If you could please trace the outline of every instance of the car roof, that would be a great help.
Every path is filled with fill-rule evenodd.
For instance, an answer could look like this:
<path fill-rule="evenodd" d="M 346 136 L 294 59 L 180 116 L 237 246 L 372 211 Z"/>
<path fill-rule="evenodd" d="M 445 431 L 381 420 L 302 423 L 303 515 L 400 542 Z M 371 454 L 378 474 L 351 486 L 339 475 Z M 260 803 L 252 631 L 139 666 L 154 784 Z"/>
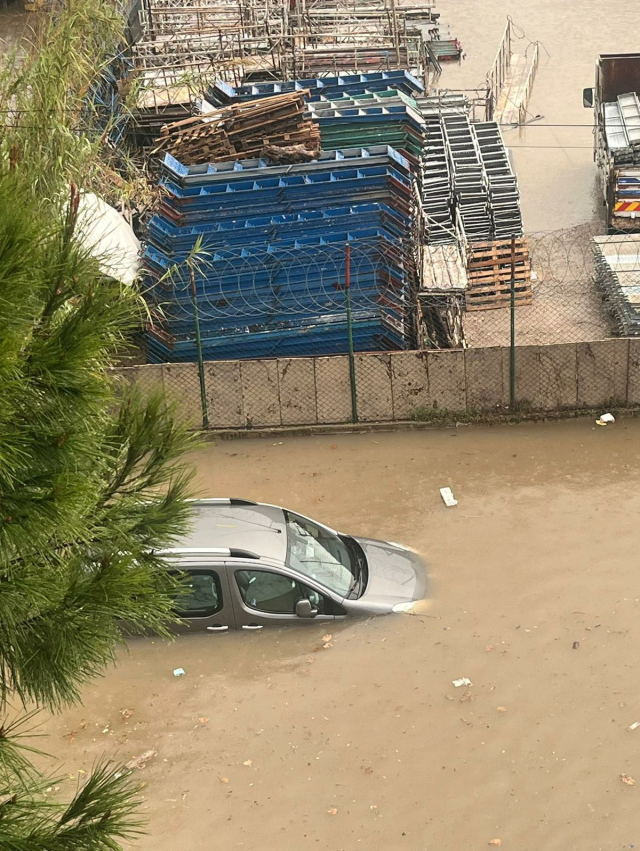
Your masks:
<path fill-rule="evenodd" d="M 287 549 L 287 539 L 285 519 L 283 509 L 275 506 L 252 503 L 246 500 L 211 500 L 191 500 L 193 521 L 191 530 L 177 542 L 172 549 L 175 555 L 193 555 L 197 557 L 197 551 L 221 549 L 247 552 L 271 562 L 284 563 Z M 203 553 L 207 558 L 216 557 L 215 553 Z M 216 556 L 224 559 L 224 552 Z M 193 551 L 180 553 L 181 549 Z"/>

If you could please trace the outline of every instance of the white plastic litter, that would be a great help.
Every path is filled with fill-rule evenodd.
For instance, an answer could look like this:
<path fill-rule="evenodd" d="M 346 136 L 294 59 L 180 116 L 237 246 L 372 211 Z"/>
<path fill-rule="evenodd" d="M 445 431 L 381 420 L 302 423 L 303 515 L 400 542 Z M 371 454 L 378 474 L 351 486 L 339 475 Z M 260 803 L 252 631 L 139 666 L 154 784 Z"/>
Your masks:
<path fill-rule="evenodd" d="M 129 286 L 136 279 L 140 268 L 140 243 L 130 225 L 119 212 L 93 193 L 81 193 L 79 202 L 77 232 L 84 245 L 98 260 L 103 273 Z"/>
<path fill-rule="evenodd" d="M 615 423 L 615 419 L 613 415 L 609 413 L 604 413 L 600 418 L 596 420 L 596 423 L 601 426 L 606 426 L 606 425 Z"/>
<path fill-rule="evenodd" d="M 639 728 L 640 728 L 640 721 L 637 721 L 630 725 L 628 729 L 631 731 L 633 731 Z"/>
<path fill-rule="evenodd" d="M 177 677 L 184 676 L 186 672 L 183 668 L 175 668 L 173 672 L 174 677 Z"/>
<path fill-rule="evenodd" d="M 462 678 L 458 679 L 452 681 L 453 685 L 457 688 L 464 686 L 472 686 L 473 684 L 467 676 Z"/>
<path fill-rule="evenodd" d="M 452 507 L 457 505 L 458 503 L 454 497 L 452 491 L 450 487 L 440 488 L 440 493 L 442 498 L 444 502 L 447 507 Z"/>

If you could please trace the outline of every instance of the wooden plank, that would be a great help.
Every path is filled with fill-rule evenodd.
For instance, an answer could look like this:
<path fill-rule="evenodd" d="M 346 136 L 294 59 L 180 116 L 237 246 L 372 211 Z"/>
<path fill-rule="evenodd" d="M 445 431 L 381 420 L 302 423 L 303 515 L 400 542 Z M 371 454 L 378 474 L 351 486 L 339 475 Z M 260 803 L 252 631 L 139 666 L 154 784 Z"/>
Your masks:
<path fill-rule="evenodd" d="M 527 260 L 513 265 L 501 263 L 479 265 L 472 267 L 468 267 L 467 271 L 469 278 L 481 277 L 489 274 L 493 274 L 497 275 L 508 271 L 510 275 L 513 268 L 515 275 L 527 273 L 531 271 L 531 263 Z"/>
<path fill-rule="evenodd" d="M 466 258 L 470 261 L 476 261 L 481 260 L 486 257 L 502 257 L 506 258 L 511 256 L 511 248 L 510 246 L 506 248 L 498 247 L 491 248 L 493 249 L 486 248 L 476 251 L 469 251 Z M 515 255 L 529 254 L 529 248 L 528 244 L 521 245 L 515 244 Z"/>
<path fill-rule="evenodd" d="M 498 240 L 470 243 L 468 247 L 470 253 L 474 253 L 478 249 L 494 248 L 507 247 L 510 249 L 511 245 L 511 239 L 501 239 L 503 240 Z M 526 245 L 527 241 L 525 237 L 517 237 L 515 240 L 516 247 Z"/>
<path fill-rule="evenodd" d="M 522 303 L 522 299 L 531 299 L 533 294 L 531 288 L 531 266 L 528 240 L 523 237 L 515 240 L 507 239 L 473 244 L 469 246 L 467 256 L 468 287 L 466 301 L 467 309 L 487 309 L 493 307 L 509 305 L 511 297 L 511 287 L 513 279 L 517 303 Z"/>
<path fill-rule="evenodd" d="M 489 262 L 511 262 L 512 254 L 510 248 L 508 251 L 496 250 L 491 251 L 487 250 L 480 252 L 469 254 L 468 259 L 469 267 L 473 264 L 481 264 Z M 528 245 L 524 247 L 517 247 L 512 255 L 516 258 L 529 258 L 529 252 Z"/>
<path fill-rule="evenodd" d="M 511 286 L 511 281 L 502 281 L 486 280 L 468 288 L 467 293 L 474 294 L 488 291 L 497 292 L 510 292 Z M 531 283 L 529 278 L 522 280 L 516 280 L 514 285 L 516 290 L 531 289 Z"/>
<path fill-rule="evenodd" d="M 486 287 L 476 291 L 467 291 L 465 295 L 466 300 L 470 302 L 481 302 L 487 300 L 499 300 L 504 298 L 509 299 L 511 294 L 511 289 L 498 289 L 490 287 Z M 532 289 L 528 286 L 521 285 L 515 288 L 516 297 L 524 295 L 532 295 Z"/>
<path fill-rule="evenodd" d="M 480 251 L 490 249 L 506 250 L 511 248 L 512 240 L 511 238 L 504 238 L 478 242 L 473 242 L 468 244 L 468 251 L 472 253 L 475 251 Z M 516 247 L 521 247 L 527 245 L 528 241 L 526 237 L 513 237 Z"/>
<path fill-rule="evenodd" d="M 487 256 L 491 257 L 498 256 L 504 257 L 511 256 L 511 245 L 505 247 L 499 246 L 494 246 L 490 248 L 485 248 L 468 252 L 468 256 L 469 260 L 477 260 Z M 517 254 L 528 253 L 529 247 L 527 243 L 515 245 L 515 253 Z"/>
<path fill-rule="evenodd" d="M 195 162 L 215 159 L 222 160 L 237 157 L 242 159 L 257 154 L 267 144 L 278 147 L 301 143 L 311 150 L 319 148 L 320 134 L 318 124 L 306 118 L 304 92 L 298 91 L 222 108 L 212 121 L 210 116 L 194 116 L 164 125 L 156 142 L 157 150 L 167 150 L 188 165 Z"/>
<path fill-rule="evenodd" d="M 490 282 L 509 284 L 512 279 L 518 282 L 522 282 L 529 283 L 532 274 L 528 271 L 518 274 L 512 275 L 511 270 L 505 270 L 502 272 L 497 272 L 489 274 L 480 275 L 473 277 L 469 277 L 469 288 L 473 289 L 479 286 L 483 286 Z"/>
<path fill-rule="evenodd" d="M 528 255 L 524 257 L 516 258 L 514 263 L 504 261 L 504 259 L 487 260 L 469 264 L 467 266 L 467 270 L 469 274 L 473 274 L 477 272 L 491 271 L 495 271 L 503 269 L 515 267 L 515 269 L 522 269 L 526 267 L 530 267 L 530 258 Z"/>
<path fill-rule="evenodd" d="M 502 282 L 509 283 L 512 278 L 517 282 L 529 282 L 531 277 L 531 273 L 530 269 L 520 270 L 522 272 L 512 275 L 512 271 L 509 269 L 490 273 L 471 276 L 468 277 L 469 285 L 469 289 L 474 289 L 478 286 L 482 286 L 489 282 Z"/>
<path fill-rule="evenodd" d="M 469 299 L 482 299 L 492 295 L 500 296 L 505 295 L 510 295 L 511 290 L 510 286 L 489 285 L 475 289 L 466 291 L 466 297 Z M 525 283 L 515 284 L 514 290 L 516 294 L 527 293 L 532 293 L 531 285 Z"/>

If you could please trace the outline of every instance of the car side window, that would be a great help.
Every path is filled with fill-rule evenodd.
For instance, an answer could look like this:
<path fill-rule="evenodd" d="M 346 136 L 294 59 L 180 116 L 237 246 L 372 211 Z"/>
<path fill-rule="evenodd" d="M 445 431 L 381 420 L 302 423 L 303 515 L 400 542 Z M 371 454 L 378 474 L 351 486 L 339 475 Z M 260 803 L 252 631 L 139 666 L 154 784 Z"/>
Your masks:
<path fill-rule="evenodd" d="M 307 586 L 282 574 L 269 571 L 257 570 L 237 570 L 235 574 L 237 585 L 243 601 L 247 607 L 260 611 L 272 614 L 281 614 L 294 615 L 297 602 L 303 599 L 308 599 L 320 615 L 325 613 L 325 597 Z"/>
<path fill-rule="evenodd" d="M 176 600 L 176 609 L 179 616 L 184 618 L 203 617 L 210 617 L 222 609 L 223 599 L 221 585 L 218 573 L 213 570 L 195 569 L 185 569 L 187 590 L 180 594 Z"/>

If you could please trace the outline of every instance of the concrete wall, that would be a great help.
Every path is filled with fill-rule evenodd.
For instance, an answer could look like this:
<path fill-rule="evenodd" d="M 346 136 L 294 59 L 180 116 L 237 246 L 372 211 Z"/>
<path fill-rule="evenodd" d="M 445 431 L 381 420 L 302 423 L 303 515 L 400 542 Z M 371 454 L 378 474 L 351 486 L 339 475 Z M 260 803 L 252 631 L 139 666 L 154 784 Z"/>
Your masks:
<path fill-rule="evenodd" d="M 504 348 L 492 347 L 453 351 L 410 351 L 383 353 L 358 353 L 355 357 L 356 399 L 360 422 L 387 422 L 411 419 L 437 419 L 442 411 L 456 413 L 507 412 L 509 401 L 510 373 L 510 351 Z M 209 362 L 205 364 L 205 391 L 210 429 L 269 427 L 352 422 L 352 402 L 348 356 Z M 516 404 L 521 410 L 551 411 L 640 405 L 640 340 L 612 339 L 597 342 L 517 347 L 515 363 Z M 113 371 L 122 379 L 136 384 L 144 394 L 159 388 L 195 428 L 202 425 L 201 387 L 196 364 L 167 364 L 130 367 Z"/>

